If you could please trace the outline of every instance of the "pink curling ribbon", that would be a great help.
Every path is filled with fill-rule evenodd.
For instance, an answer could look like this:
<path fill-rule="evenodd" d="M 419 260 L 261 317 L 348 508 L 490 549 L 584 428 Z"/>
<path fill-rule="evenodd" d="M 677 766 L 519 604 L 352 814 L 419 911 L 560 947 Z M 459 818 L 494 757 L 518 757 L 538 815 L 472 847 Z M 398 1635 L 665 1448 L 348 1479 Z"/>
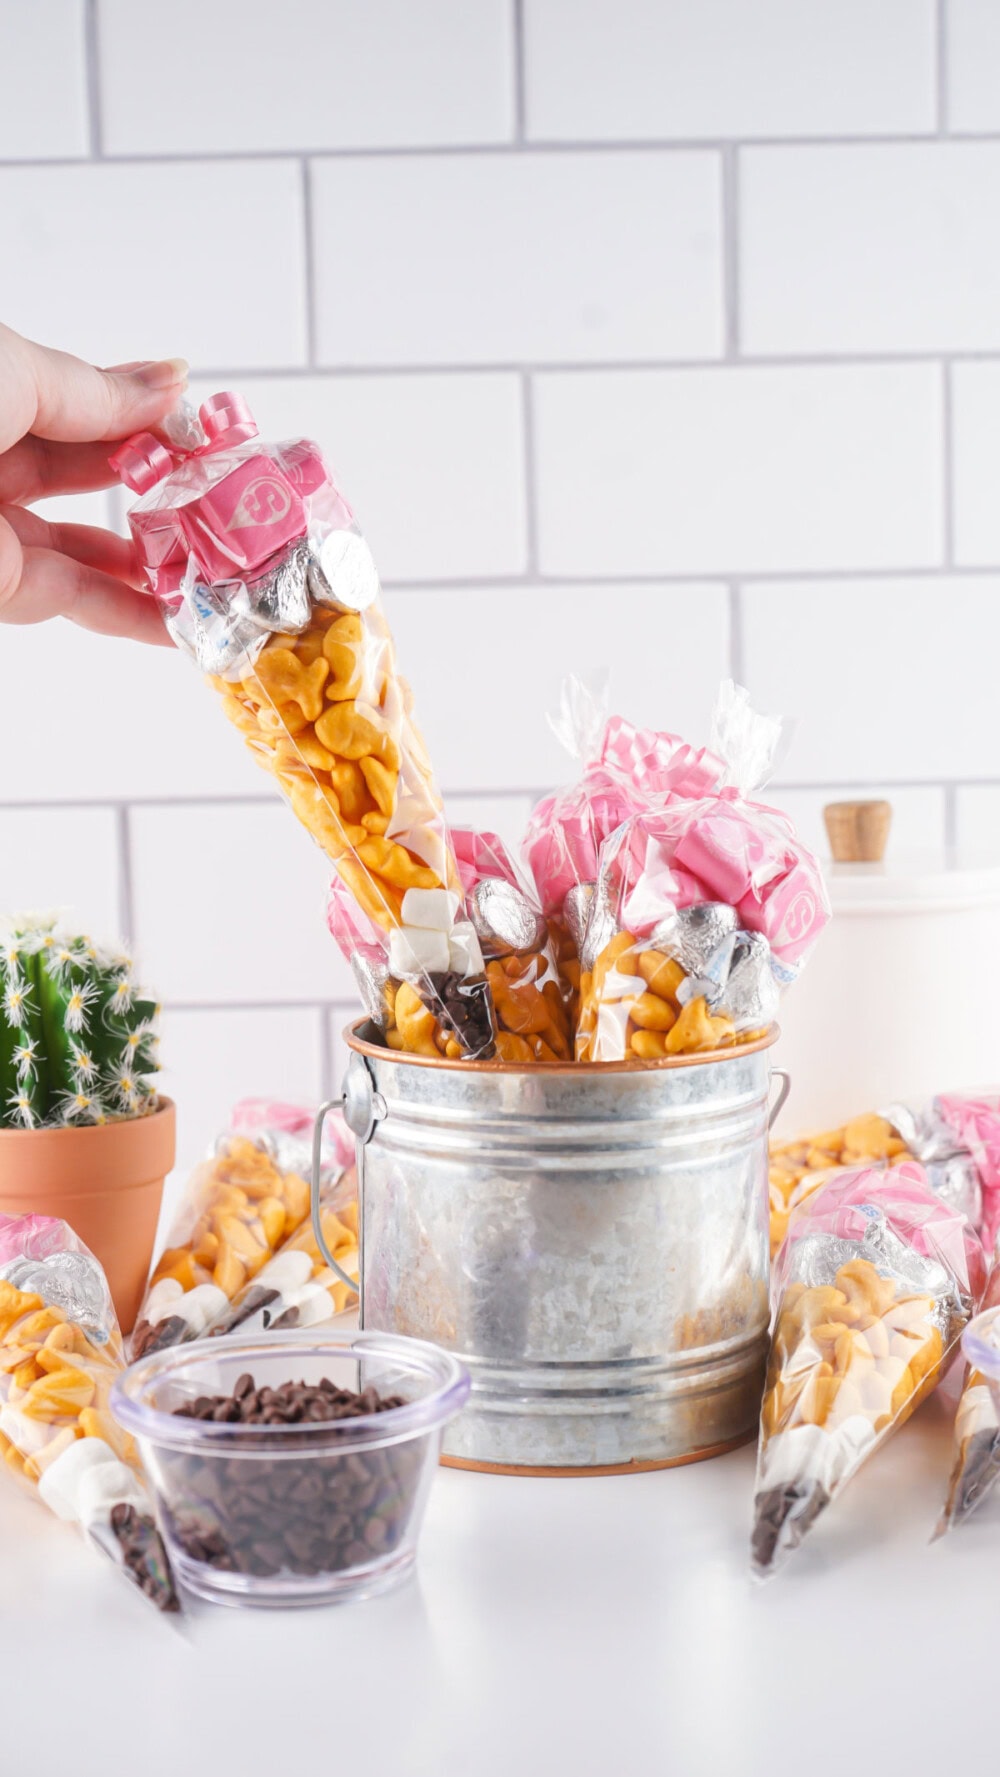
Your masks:
<path fill-rule="evenodd" d="M 636 807 L 646 798 L 677 796 L 696 798 L 710 793 L 721 780 L 725 769 L 723 762 L 707 749 L 696 749 L 670 733 L 637 728 L 622 717 L 612 716 L 605 725 L 598 762 L 617 769 L 632 785 Z"/>
<path fill-rule="evenodd" d="M 245 400 L 235 392 L 220 392 L 208 398 L 199 409 L 199 417 L 206 439 L 204 444 L 188 449 L 167 445 L 148 431 L 139 432 L 127 439 L 109 459 L 109 465 L 124 483 L 141 496 L 184 461 L 230 448 L 258 435 L 258 427 Z"/>

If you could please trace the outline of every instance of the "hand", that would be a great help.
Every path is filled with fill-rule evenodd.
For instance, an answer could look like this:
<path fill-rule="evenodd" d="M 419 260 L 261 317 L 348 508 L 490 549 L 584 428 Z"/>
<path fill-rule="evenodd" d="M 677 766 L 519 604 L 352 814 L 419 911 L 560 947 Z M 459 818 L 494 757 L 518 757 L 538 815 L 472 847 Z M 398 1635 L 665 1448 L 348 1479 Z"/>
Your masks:
<path fill-rule="evenodd" d="M 141 574 L 132 543 L 110 532 L 90 525 L 51 524 L 28 509 L 31 502 L 54 494 L 97 490 L 116 483 L 107 461 L 116 443 L 137 430 L 156 427 L 178 402 L 186 383 L 187 365 L 179 359 L 98 369 L 70 355 L 38 346 L 0 325 L 0 621 L 23 624 L 62 615 L 90 630 L 170 645 L 154 600 L 139 590 Z"/>

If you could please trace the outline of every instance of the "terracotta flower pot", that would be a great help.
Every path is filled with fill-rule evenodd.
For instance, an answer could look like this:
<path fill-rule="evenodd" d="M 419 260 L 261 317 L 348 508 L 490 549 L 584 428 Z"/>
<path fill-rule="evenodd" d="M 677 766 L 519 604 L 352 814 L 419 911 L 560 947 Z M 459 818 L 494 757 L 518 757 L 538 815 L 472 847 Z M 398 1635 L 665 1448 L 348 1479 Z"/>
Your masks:
<path fill-rule="evenodd" d="M 160 1098 L 158 1110 L 145 1117 L 100 1125 L 30 1130 L 0 1130 L 0 1214 L 36 1213 L 64 1219 L 95 1255 L 105 1270 L 123 1333 L 132 1330 L 149 1272 L 165 1177 L 174 1164 L 176 1140 L 176 1109 L 171 1099 Z"/>

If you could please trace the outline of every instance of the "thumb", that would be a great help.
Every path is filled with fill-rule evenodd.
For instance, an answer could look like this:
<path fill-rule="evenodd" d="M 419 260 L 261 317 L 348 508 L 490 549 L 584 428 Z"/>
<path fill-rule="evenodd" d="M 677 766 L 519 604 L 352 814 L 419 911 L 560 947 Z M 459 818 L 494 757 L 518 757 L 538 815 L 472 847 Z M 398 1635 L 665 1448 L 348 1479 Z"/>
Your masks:
<path fill-rule="evenodd" d="M 33 393 L 34 417 L 27 429 L 46 439 L 71 442 L 106 440 L 115 441 L 136 430 L 157 425 L 176 404 L 186 385 L 188 366 L 183 359 L 158 360 L 118 370 L 101 370 L 75 357 L 25 340 L 21 342 L 23 367 Z"/>

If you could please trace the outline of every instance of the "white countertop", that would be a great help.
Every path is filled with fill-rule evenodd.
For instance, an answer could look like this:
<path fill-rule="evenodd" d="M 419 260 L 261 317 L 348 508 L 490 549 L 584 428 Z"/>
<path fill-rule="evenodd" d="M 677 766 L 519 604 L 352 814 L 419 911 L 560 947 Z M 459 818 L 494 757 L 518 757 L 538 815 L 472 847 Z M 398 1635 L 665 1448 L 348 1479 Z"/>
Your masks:
<path fill-rule="evenodd" d="M 430 1500 L 417 1581 L 372 1602 L 293 1614 L 195 1607 L 184 1634 L 166 1625 L 78 1537 L 11 1485 L 0 1485 L 0 1770 L 25 1777 L 189 1777 L 355 1771 L 362 1777 L 606 1777 L 622 1772 L 689 1777 L 845 1777 L 870 1769 L 891 1777 L 986 1771 L 995 1764 L 995 1698 L 1000 1657 L 1000 1503 L 936 1546 L 927 1547 L 949 1470 L 950 1407 L 936 1396 L 852 1484 L 787 1569 L 763 1589 L 748 1580 L 745 1555 L 754 1454 L 748 1448 L 704 1465 L 627 1477 L 540 1481 L 441 1471 Z"/>

